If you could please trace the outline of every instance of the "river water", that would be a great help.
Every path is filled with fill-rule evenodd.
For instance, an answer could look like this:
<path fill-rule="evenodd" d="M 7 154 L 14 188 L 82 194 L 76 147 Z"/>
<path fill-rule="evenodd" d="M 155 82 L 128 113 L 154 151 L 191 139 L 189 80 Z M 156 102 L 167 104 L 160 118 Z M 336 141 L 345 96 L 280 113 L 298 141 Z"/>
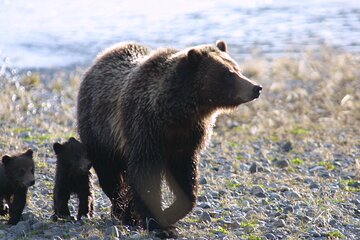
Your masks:
<path fill-rule="evenodd" d="M 360 52 L 360 0 L 286 0 L 256 0 L 252 1 L 238 0 L 210 0 L 206 1 L 184 0 L 132 1 L 126 0 L 53 0 L 49 1 L 39 0 L 0 0 L 0 56 L 8 65 L 19 68 L 49 68 L 88 64 L 100 50 L 116 42 L 129 40 L 143 43 L 150 47 L 169 46 L 181 48 L 197 44 L 212 43 L 219 39 L 227 40 L 232 55 L 239 59 L 256 49 L 265 55 L 281 54 L 287 51 L 300 52 L 309 47 L 318 48 L 322 43 L 349 51 Z"/>

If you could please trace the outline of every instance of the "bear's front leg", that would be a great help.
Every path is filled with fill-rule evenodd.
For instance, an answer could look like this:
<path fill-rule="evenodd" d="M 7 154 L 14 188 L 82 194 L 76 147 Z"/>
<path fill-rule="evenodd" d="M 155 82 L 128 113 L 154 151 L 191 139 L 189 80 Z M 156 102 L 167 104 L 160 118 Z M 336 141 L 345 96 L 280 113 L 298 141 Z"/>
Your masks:
<path fill-rule="evenodd" d="M 166 179 L 171 189 L 174 193 L 176 198 L 174 203 L 168 208 L 164 210 L 164 215 L 169 224 L 173 224 L 184 217 L 192 210 L 196 203 L 197 185 L 197 161 L 194 161 L 192 157 L 184 157 L 178 156 L 178 159 L 172 159 L 171 163 L 166 172 Z"/>
<path fill-rule="evenodd" d="M 12 201 L 10 203 L 9 209 L 9 213 L 10 217 L 8 223 L 10 225 L 15 225 L 20 221 L 24 207 L 25 207 L 26 203 L 27 189 L 20 189 L 22 190 L 18 190 L 14 193 Z"/>
<path fill-rule="evenodd" d="M 90 190 L 87 189 L 87 191 L 81 192 L 78 197 L 79 197 L 79 207 L 78 211 L 77 220 L 81 220 L 81 216 L 85 216 L 89 218 L 93 217 L 93 201 L 94 203 L 93 197 L 90 191 Z"/>
<path fill-rule="evenodd" d="M 150 231 L 158 229 L 165 229 L 168 225 L 166 221 L 164 221 L 163 214 L 161 207 L 161 178 L 159 170 L 151 171 L 147 171 L 150 169 L 132 169 L 130 168 L 128 172 L 129 182 L 130 187 L 133 192 L 133 201 L 136 212 L 139 214 L 142 221 L 143 226 Z"/>
<path fill-rule="evenodd" d="M 53 220 L 55 220 L 56 221 L 58 217 L 70 220 L 71 219 L 70 212 L 68 206 L 68 202 L 70 198 L 70 193 L 68 189 L 64 186 L 61 186 L 61 184 L 56 184 L 54 190 L 54 205 L 55 215 Z"/>

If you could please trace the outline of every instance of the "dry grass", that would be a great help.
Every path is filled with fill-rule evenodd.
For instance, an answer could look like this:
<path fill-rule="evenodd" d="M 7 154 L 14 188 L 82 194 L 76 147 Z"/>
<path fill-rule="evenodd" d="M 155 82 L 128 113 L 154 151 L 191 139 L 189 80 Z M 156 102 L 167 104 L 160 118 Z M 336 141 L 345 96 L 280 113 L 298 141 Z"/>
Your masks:
<path fill-rule="evenodd" d="M 345 190 L 337 193 L 333 196 L 326 193 L 329 189 L 322 189 L 323 194 L 314 195 L 295 179 L 309 177 L 319 182 L 328 181 L 315 176 L 305 176 L 301 171 L 302 166 L 322 165 L 332 171 L 332 161 L 336 152 L 359 157 L 360 135 L 360 56 L 346 53 L 324 47 L 318 52 L 308 51 L 300 55 L 289 55 L 274 59 L 266 59 L 258 56 L 247 59 L 241 64 L 245 74 L 264 86 L 260 99 L 252 103 L 241 106 L 233 114 L 219 116 L 213 138 L 213 142 L 219 143 L 220 152 L 214 154 L 210 151 L 205 153 L 205 161 L 212 165 L 210 169 L 203 169 L 202 176 L 206 177 L 210 189 L 218 192 L 225 188 L 233 190 L 243 187 L 247 189 L 257 184 L 271 189 L 271 183 L 291 185 L 309 205 L 314 207 L 314 222 L 302 223 L 303 232 L 317 221 L 323 221 L 334 214 L 341 216 L 344 221 L 350 223 L 351 218 L 341 212 L 338 205 L 332 203 L 345 201 L 354 196 L 353 192 Z M 75 106 L 81 73 L 76 71 L 69 73 L 57 72 L 49 79 L 41 73 L 23 76 L 0 77 L 0 153 L 14 153 L 29 147 L 36 148 L 37 172 L 44 174 L 53 174 L 53 165 L 49 166 L 46 159 L 53 156 L 51 145 L 54 141 L 64 140 L 71 136 L 76 136 Z M 229 209 L 233 206 L 241 206 L 242 198 L 220 198 L 219 207 L 223 209 L 221 213 L 213 212 L 211 223 L 201 222 L 196 214 L 190 214 L 179 223 L 179 232 L 185 236 L 201 237 L 214 238 L 219 232 L 230 239 L 238 238 L 233 227 L 218 223 L 224 220 L 236 218 Z M 286 157 L 292 165 L 285 171 L 271 175 L 253 175 L 246 173 L 238 176 L 240 164 L 253 161 L 252 157 L 255 153 L 255 149 L 249 145 L 260 139 L 277 143 L 287 140 L 293 143 L 294 150 L 284 155 L 279 155 L 271 144 L 267 145 L 259 150 L 262 157 L 270 161 L 279 157 Z M 264 234 L 259 222 L 267 220 L 263 213 L 258 212 L 253 215 L 251 221 L 239 223 L 249 231 L 242 237 L 246 239 L 257 239 Z M 214 160 L 222 156 L 232 161 L 231 169 L 224 169 Z M 346 170 L 356 172 L 356 179 L 360 179 L 360 166 L 359 159 L 352 159 L 354 164 Z M 30 203 L 29 208 L 39 216 L 44 216 L 41 207 Z M 232 173 L 230 178 L 219 178 L 212 168 L 220 166 L 220 174 Z M 309 159 L 303 156 L 309 150 L 304 142 L 317 147 L 311 148 L 313 158 Z M 288 224 L 299 224 L 291 214 L 286 220 Z M 51 200 L 51 196 L 40 196 L 44 206 Z M 297 239 L 301 232 L 291 234 L 288 239 Z M 201 186 L 199 194 L 204 195 L 209 189 Z M 104 225 L 100 223 L 96 227 L 102 232 Z M 47 179 L 44 184 L 48 184 L 51 192 L 51 184 Z M 335 147 L 323 147 L 327 143 Z M 293 204 L 297 204 L 297 199 L 291 200 Z M 339 181 L 339 179 L 330 179 L 329 181 Z M 261 203 L 255 201 L 254 206 Z"/>

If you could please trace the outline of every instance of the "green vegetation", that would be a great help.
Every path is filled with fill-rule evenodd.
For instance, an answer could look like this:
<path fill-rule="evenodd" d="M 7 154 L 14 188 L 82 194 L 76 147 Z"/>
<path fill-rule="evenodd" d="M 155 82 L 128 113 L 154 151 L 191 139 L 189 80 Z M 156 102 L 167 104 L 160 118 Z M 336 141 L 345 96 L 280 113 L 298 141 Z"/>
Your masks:
<path fill-rule="evenodd" d="M 328 239 L 343 239 L 347 237 L 339 231 L 337 229 L 336 231 L 332 231 L 328 233 Z"/>
<path fill-rule="evenodd" d="M 299 158 L 295 158 L 290 161 L 293 165 L 303 165 L 305 163 L 303 159 Z"/>

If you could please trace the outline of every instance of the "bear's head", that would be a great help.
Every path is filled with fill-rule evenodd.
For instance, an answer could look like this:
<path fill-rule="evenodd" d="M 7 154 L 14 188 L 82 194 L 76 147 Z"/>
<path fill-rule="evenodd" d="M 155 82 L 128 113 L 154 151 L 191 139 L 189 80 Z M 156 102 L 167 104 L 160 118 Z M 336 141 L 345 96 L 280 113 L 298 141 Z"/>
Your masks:
<path fill-rule="evenodd" d="M 262 86 L 252 81 L 243 75 L 241 73 L 240 68 L 236 62 L 229 55 L 227 51 L 227 44 L 223 41 L 217 41 L 215 46 L 207 45 L 198 46 L 187 50 L 187 60 L 193 70 L 195 80 L 200 83 L 199 87 L 200 97 L 199 101 L 201 106 L 209 109 L 224 108 L 233 108 L 239 105 L 253 100 L 259 97 L 262 89 Z"/>
<path fill-rule="evenodd" d="M 2 160 L 5 169 L 6 175 L 10 183 L 14 188 L 19 189 L 27 188 L 35 184 L 35 180 L 34 171 L 35 168 L 33 158 L 33 151 L 30 149 L 24 153 L 19 155 L 11 156 L 11 157 L 7 155 L 3 156 Z"/>
<path fill-rule="evenodd" d="M 62 144 L 58 143 L 59 142 L 54 143 L 53 148 L 58 160 L 57 164 L 68 170 L 69 172 L 77 174 L 83 174 L 88 173 L 91 167 L 91 162 L 87 157 L 87 153 L 84 145 L 80 142 L 75 139 L 76 138 L 71 137 L 68 141 Z"/>

